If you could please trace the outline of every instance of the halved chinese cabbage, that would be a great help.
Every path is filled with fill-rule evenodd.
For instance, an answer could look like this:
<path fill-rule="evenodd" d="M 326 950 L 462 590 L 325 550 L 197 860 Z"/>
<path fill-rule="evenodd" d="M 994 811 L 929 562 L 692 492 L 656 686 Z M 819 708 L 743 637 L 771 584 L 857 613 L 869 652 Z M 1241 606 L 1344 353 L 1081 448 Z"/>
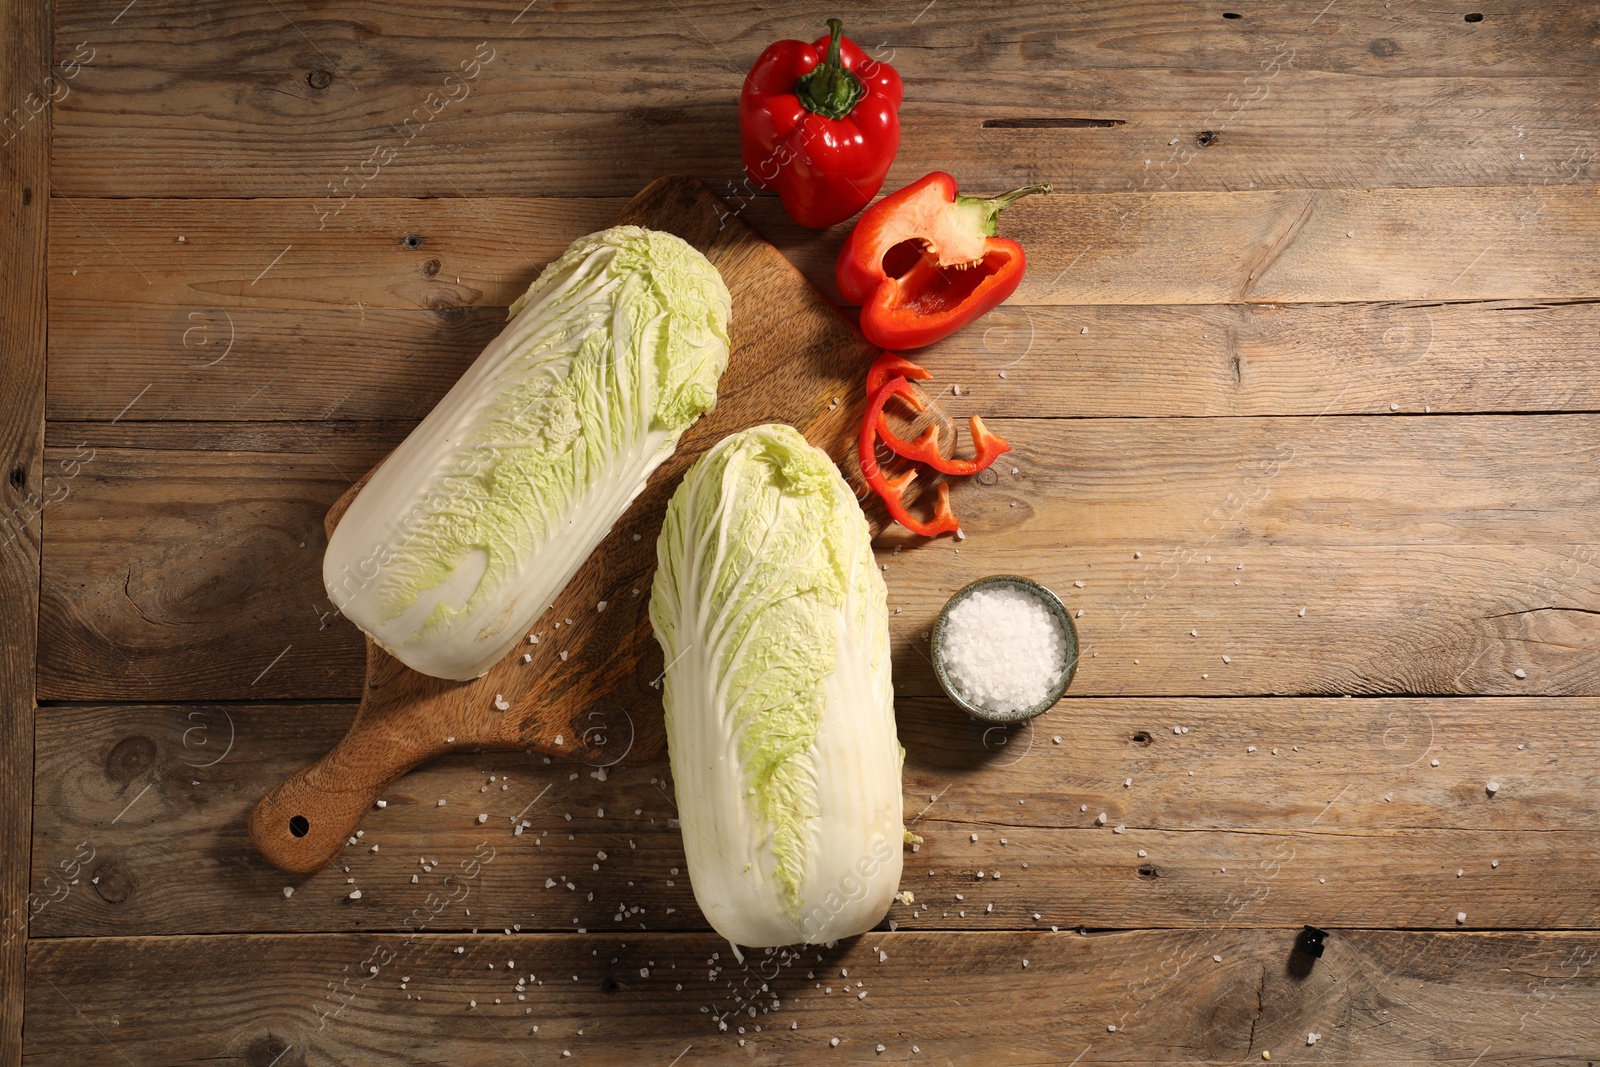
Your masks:
<path fill-rule="evenodd" d="M 510 306 L 510 323 L 372 477 L 337 525 L 324 558 L 324 581 L 332 603 L 383 647 L 417 671 L 444 678 L 470 679 L 484 674 L 509 651 L 560 592 L 674 448 L 684 430 L 715 403 L 717 382 L 727 365 L 730 295 L 713 264 L 676 235 L 621 225 L 577 240 Z"/>
<path fill-rule="evenodd" d="M 660 539 L 649 615 L 665 656 L 665 706 L 669 748 L 688 867 L 695 898 L 712 926 L 732 943 L 758 947 L 831 941 L 866 931 L 882 919 L 897 888 L 902 868 L 901 760 L 893 713 L 885 587 L 872 555 L 868 527 L 858 502 L 831 459 L 789 426 L 767 424 L 725 438 L 695 463 L 670 501 Z"/>

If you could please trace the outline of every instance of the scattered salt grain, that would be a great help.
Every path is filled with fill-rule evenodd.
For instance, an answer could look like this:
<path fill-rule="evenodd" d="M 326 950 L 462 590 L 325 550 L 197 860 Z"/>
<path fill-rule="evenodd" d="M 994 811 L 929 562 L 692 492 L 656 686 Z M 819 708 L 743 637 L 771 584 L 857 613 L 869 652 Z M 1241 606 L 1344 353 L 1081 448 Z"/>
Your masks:
<path fill-rule="evenodd" d="M 1486 791 L 1491 795 L 1495 794 L 1499 791 L 1500 785 L 1496 780 L 1491 780 L 1486 783 Z"/>
<path fill-rule="evenodd" d="M 1456 921 L 1459 924 L 1464 924 L 1467 918 L 1466 912 L 1457 912 Z"/>
<path fill-rule="evenodd" d="M 294 886 L 285 886 L 283 889 L 283 893 L 286 898 L 291 897 L 294 892 Z"/>
<path fill-rule="evenodd" d="M 940 651 L 956 691 L 968 701 L 999 713 L 1018 712 L 1043 702 L 1066 668 L 1066 643 L 1059 623 L 1036 596 L 1015 588 L 980 589 L 953 606 L 947 618 Z"/>
<path fill-rule="evenodd" d="M 1524 679 L 1527 677 L 1525 669 L 1520 668 L 1516 668 L 1513 673 L 1515 678 L 1520 679 Z"/>

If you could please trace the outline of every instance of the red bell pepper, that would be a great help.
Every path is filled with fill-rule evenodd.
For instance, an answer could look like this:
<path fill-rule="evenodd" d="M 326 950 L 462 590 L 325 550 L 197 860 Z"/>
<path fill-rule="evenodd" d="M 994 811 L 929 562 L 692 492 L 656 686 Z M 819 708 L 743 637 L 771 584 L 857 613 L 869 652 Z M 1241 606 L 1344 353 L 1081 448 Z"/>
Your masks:
<path fill-rule="evenodd" d="M 836 280 L 845 301 L 861 305 L 860 327 L 868 339 L 883 348 L 902 349 L 922 347 L 944 338 L 999 305 L 1017 289 L 1026 267 L 1023 249 L 1016 242 L 995 236 L 997 213 L 1022 196 L 1049 191 L 1049 185 L 1031 185 L 989 199 L 959 195 L 954 178 L 943 172 L 935 172 L 876 203 L 863 214 L 844 244 L 836 268 Z"/>
<path fill-rule="evenodd" d="M 892 395 L 915 394 L 907 380 L 897 376 L 886 382 L 872 398 L 861 426 L 858 444 L 858 459 L 867 483 L 884 502 L 892 518 L 911 532 L 922 536 L 933 537 L 945 532 L 955 532 L 959 526 L 949 502 L 949 486 L 945 483 L 938 484 L 934 518 L 928 522 L 917 519 L 907 510 L 903 497 L 905 489 L 918 473 L 914 467 L 891 480 L 878 463 L 876 453 L 877 428 L 884 406 Z"/>
<path fill-rule="evenodd" d="M 937 423 L 929 426 L 915 441 L 908 442 L 891 431 L 884 412 L 879 407 L 877 417 L 877 436 L 894 452 L 904 458 L 923 463 L 945 474 L 966 476 L 978 473 L 992 465 L 998 456 L 1010 450 L 1009 443 L 987 429 L 978 415 L 969 419 L 970 432 L 974 442 L 975 454 L 971 461 L 945 457 L 939 445 L 940 429 Z M 869 398 L 877 395 L 890 375 L 897 374 L 906 379 L 928 380 L 932 376 L 922 367 L 894 353 L 886 352 L 874 362 L 867 375 L 867 391 Z M 909 382 L 906 388 L 896 392 L 917 412 L 926 411 L 926 405 Z"/>
<path fill-rule="evenodd" d="M 893 68 L 866 55 L 857 45 L 843 37 L 841 20 L 829 19 L 830 35 L 810 44 L 795 40 L 777 41 L 761 54 L 745 79 L 738 107 L 743 164 L 751 179 L 762 188 L 776 190 L 789 217 L 804 227 L 824 228 L 846 220 L 871 201 L 881 187 L 899 145 L 900 131 L 897 111 L 903 98 L 903 84 Z"/>

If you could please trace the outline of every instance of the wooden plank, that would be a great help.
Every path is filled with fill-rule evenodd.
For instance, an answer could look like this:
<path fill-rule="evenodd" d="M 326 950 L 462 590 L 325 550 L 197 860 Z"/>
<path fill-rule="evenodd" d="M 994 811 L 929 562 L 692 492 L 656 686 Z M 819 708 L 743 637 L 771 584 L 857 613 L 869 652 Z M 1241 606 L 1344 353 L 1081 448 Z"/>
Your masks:
<path fill-rule="evenodd" d="M 1527 189 L 1330 191 L 1045 196 L 1026 199 L 1008 209 L 1000 228 L 1028 248 L 1030 266 L 1015 305 L 1312 303 L 1357 301 L 1590 300 L 1600 296 L 1600 199 L 1587 187 L 1562 187 L 1531 195 Z M 505 306 L 522 293 L 541 266 L 577 237 L 605 225 L 621 205 L 612 200 L 480 200 L 358 201 L 319 232 L 312 201 L 185 202 L 132 200 L 77 202 L 61 214 L 49 256 L 54 318 L 59 322 L 110 311 L 155 317 L 173 363 L 190 366 L 216 359 L 188 330 L 199 325 L 218 338 L 241 309 L 321 309 L 353 312 L 357 323 L 375 309 L 431 310 L 448 323 L 471 307 Z M 800 231 L 769 197 L 729 206 L 775 244 L 811 281 L 837 302 L 834 269 L 844 233 Z M 407 235 L 423 239 L 417 250 L 405 247 Z"/>
<path fill-rule="evenodd" d="M 524 292 L 542 267 L 580 236 L 611 225 L 626 199 L 564 199 L 466 200 L 452 197 L 435 200 L 356 198 L 337 214 L 317 200 L 254 200 L 223 203 L 133 200 L 76 201 L 63 214 L 50 250 L 53 305 L 66 320 L 82 312 L 159 308 L 172 310 L 178 348 L 184 331 L 213 317 L 212 333 L 223 333 L 222 309 L 235 313 L 247 308 L 341 309 L 361 315 L 379 309 L 425 309 L 445 323 L 457 321 L 474 306 L 505 307 Z"/>
<path fill-rule="evenodd" d="M 1600 410 L 1600 302 L 1491 301 L 1439 304 L 1002 307 L 978 324 L 916 354 L 942 388 L 960 384 L 964 395 L 940 397 L 951 413 L 1044 417 L 1298 415 L 1384 413 L 1395 403 L 1407 414 Z M 49 418 L 108 422 L 129 396 L 150 385 L 137 410 L 142 420 L 420 420 L 505 323 L 503 307 L 473 306 L 447 312 L 382 308 L 237 309 L 81 308 L 57 313 L 50 326 Z M 292 374 L 278 374 L 286 352 L 298 359 Z M 255 393 L 268 380 L 270 395 Z"/>
<path fill-rule="evenodd" d="M 361 307 L 288 309 L 234 308 L 199 303 L 193 308 L 58 308 L 52 322 L 47 416 L 53 420 L 108 421 L 119 413 L 121 391 L 149 388 L 137 409 L 140 420 L 301 420 L 420 421 L 506 324 L 506 307 L 474 306 L 435 310 Z"/>
<path fill-rule="evenodd" d="M 1389 413 L 1588 411 L 1600 409 L 1600 302 L 1532 302 L 1524 300 L 1459 303 L 1267 304 L 1176 306 L 1001 307 L 974 326 L 913 355 L 933 372 L 936 386 L 962 385 L 962 396 L 941 395 L 941 403 L 956 416 L 975 414 L 1042 417 L 1325 415 Z"/>
<path fill-rule="evenodd" d="M 1600 204 L 1591 183 L 1491 189 L 1290 190 L 1278 192 L 1055 195 L 1027 198 L 1006 211 L 999 232 L 1022 243 L 1028 253 L 1029 270 L 1012 301 L 1023 305 L 1276 303 L 1372 301 L 1456 301 L 1524 297 L 1591 299 L 1600 294 Z M 846 233 L 838 229 L 819 234 L 796 227 L 769 198 L 750 200 L 742 215 L 833 299 L 839 299 L 832 274 Z"/>
<path fill-rule="evenodd" d="M 889 914 L 902 929 L 1321 925 L 1447 927 L 1466 909 L 1474 926 L 1581 927 L 1594 923 L 1600 890 L 1568 873 L 1595 859 L 1600 843 L 1600 740 L 1574 726 L 1600 712 L 1596 699 L 1545 698 L 1164 700 L 1081 698 L 1067 700 L 1029 728 L 985 731 L 938 698 L 899 702 L 907 820 L 923 838 L 902 879 L 917 901 Z M 42 937 L 392 929 L 409 903 L 479 847 L 494 851 L 466 904 L 433 917 L 429 928 L 617 931 L 707 929 L 691 895 L 666 759 L 634 762 L 627 713 L 608 723 L 605 754 L 583 765 L 508 753 L 459 754 L 429 762 L 396 783 L 332 866 L 309 878 L 286 877 L 239 844 L 258 793 L 330 747 L 350 723 L 351 706 L 274 704 L 51 708 L 40 714 L 34 852 L 43 878 L 61 858 L 81 860 L 80 880 L 34 919 Z M 1252 874 L 1274 858 L 1283 869 L 1268 898 L 1234 910 Z"/>
<path fill-rule="evenodd" d="M 712 935 L 561 936 L 381 935 L 106 939 L 35 943 L 30 952 L 28 1063 L 132 1062 L 381 1063 L 403 1060 L 518 1065 L 549 1062 L 652 1064 L 689 1056 L 697 1063 L 895 1062 L 961 1064 L 1244 1062 L 1295 1058 L 1378 1065 L 1486 1062 L 1585 1063 L 1600 1035 L 1596 935 L 1542 932 L 1448 933 L 1336 931 L 1313 966 L 1290 954 L 1298 929 L 1246 931 L 869 935 L 831 948 L 748 956 L 741 966 Z"/>
<path fill-rule="evenodd" d="M 1071 7 L 1030 0 L 951 13 L 935 7 L 910 20 L 870 3 L 791 4 L 779 15 L 749 0 L 686 0 L 672 17 L 641 25 L 638 7 L 621 0 L 523 12 L 523 0 L 491 0 L 448 7 L 398 0 L 364 4 L 359 21 L 309 2 L 192 4 L 179 11 L 123 10 L 119 0 L 76 0 L 61 5 L 58 36 L 68 50 L 83 37 L 93 37 L 103 66 L 131 67 L 156 54 L 173 71 L 336 69 L 358 74 L 376 70 L 449 71 L 448 55 L 524 25 L 539 36 L 541 50 L 507 50 L 503 63 L 514 69 L 680 71 L 696 63 L 749 64 L 769 42 L 785 37 L 815 38 L 827 17 L 841 16 L 852 39 L 914 77 L 958 65 L 969 73 L 1133 68 L 1252 71 L 1284 41 L 1293 44 L 1297 69 L 1394 77 L 1428 75 L 1590 76 L 1596 64 L 1596 45 L 1587 7 L 1578 0 L 1551 0 L 1535 5 L 1506 4 L 1470 24 L 1457 12 L 1352 0 L 1327 9 L 1325 0 L 1241 4 L 1243 18 L 1226 20 L 1216 8 L 1172 4 L 1164 0 L 1076 0 Z M 283 33 L 287 22 L 304 33 L 302 39 Z M 713 31 L 713 41 L 696 31 L 700 24 Z"/>
<path fill-rule="evenodd" d="M 1600 580 L 1591 523 L 1596 489 L 1587 475 L 1600 442 L 1600 416 L 1181 420 L 994 420 L 1015 448 L 995 473 L 956 486 L 953 503 L 970 536 L 898 552 L 894 533 L 879 539 L 891 596 L 896 682 L 906 696 L 938 693 L 920 638 L 947 596 L 970 580 L 994 572 L 1027 572 L 1067 596 L 1085 645 L 1074 694 L 1429 693 L 1596 694 Z M 354 478 L 403 435 L 406 426 L 384 423 L 126 423 L 53 425 L 47 461 L 94 456 L 53 514 L 45 561 L 39 692 L 57 700 L 322 698 L 358 696 L 362 650 L 356 629 L 332 616 L 320 582 L 321 514 Z"/>
<path fill-rule="evenodd" d="M 51 3 L 0 2 L 0 40 L 5 42 L 6 62 L 0 65 L 0 138 L 0 277 L 6 280 L 0 291 L 0 841 L 0 1067 L 21 1062 L 24 1019 L 24 964 L 30 917 L 36 906 L 28 873 L 31 843 L 34 688 L 43 510 L 58 498 L 70 475 L 43 467 L 49 193 L 50 104 L 67 82 L 51 65 Z"/>
<path fill-rule="evenodd" d="M 445 70 L 329 70 L 294 26 L 282 21 L 265 39 L 294 49 L 329 76 L 325 89 L 313 88 L 307 68 L 236 71 L 226 59 L 174 76 L 161 60 L 100 66 L 62 104 L 53 142 L 55 181 L 65 196 L 335 197 L 349 194 L 436 197 L 631 195 L 659 175 L 682 172 L 737 190 L 743 181 L 736 116 L 737 95 L 754 51 L 738 64 L 713 53 L 670 71 L 547 69 L 548 48 L 530 43 L 537 30 L 503 25 L 481 42 L 431 50 Z M 1591 76 L 1397 78 L 1297 70 L 1291 40 L 1262 48 L 1251 71 L 1024 69 L 986 73 L 977 92 L 971 75 L 942 61 L 928 69 L 900 68 L 911 87 L 901 114 L 903 138 L 887 182 L 891 190 L 959 160 L 964 183 L 993 191 L 1046 180 L 1071 192 L 1544 185 L 1590 169 L 1600 151 L 1600 111 Z M 660 18 L 681 33 L 680 13 L 662 10 Z M 257 38 L 239 36 L 232 47 L 259 49 Z M 522 69 L 499 59 L 521 49 Z"/>

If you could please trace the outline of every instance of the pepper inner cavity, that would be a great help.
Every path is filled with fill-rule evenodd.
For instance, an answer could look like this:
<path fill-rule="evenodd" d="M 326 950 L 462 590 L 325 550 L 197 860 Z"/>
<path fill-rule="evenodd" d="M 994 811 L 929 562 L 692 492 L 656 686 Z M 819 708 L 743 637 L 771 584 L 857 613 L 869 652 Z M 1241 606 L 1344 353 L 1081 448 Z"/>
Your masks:
<path fill-rule="evenodd" d="M 1005 255 L 1001 253 L 990 253 L 974 264 L 943 266 L 919 252 L 914 262 L 899 275 L 890 275 L 899 281 L 896 304 L 917 313 L 926 315 L 947 313 L 961 306 L 990 277 L 1004 265 Z M 886 270 L 895 250 L 910 242 L 903 242 L 884 257 Z"/>

